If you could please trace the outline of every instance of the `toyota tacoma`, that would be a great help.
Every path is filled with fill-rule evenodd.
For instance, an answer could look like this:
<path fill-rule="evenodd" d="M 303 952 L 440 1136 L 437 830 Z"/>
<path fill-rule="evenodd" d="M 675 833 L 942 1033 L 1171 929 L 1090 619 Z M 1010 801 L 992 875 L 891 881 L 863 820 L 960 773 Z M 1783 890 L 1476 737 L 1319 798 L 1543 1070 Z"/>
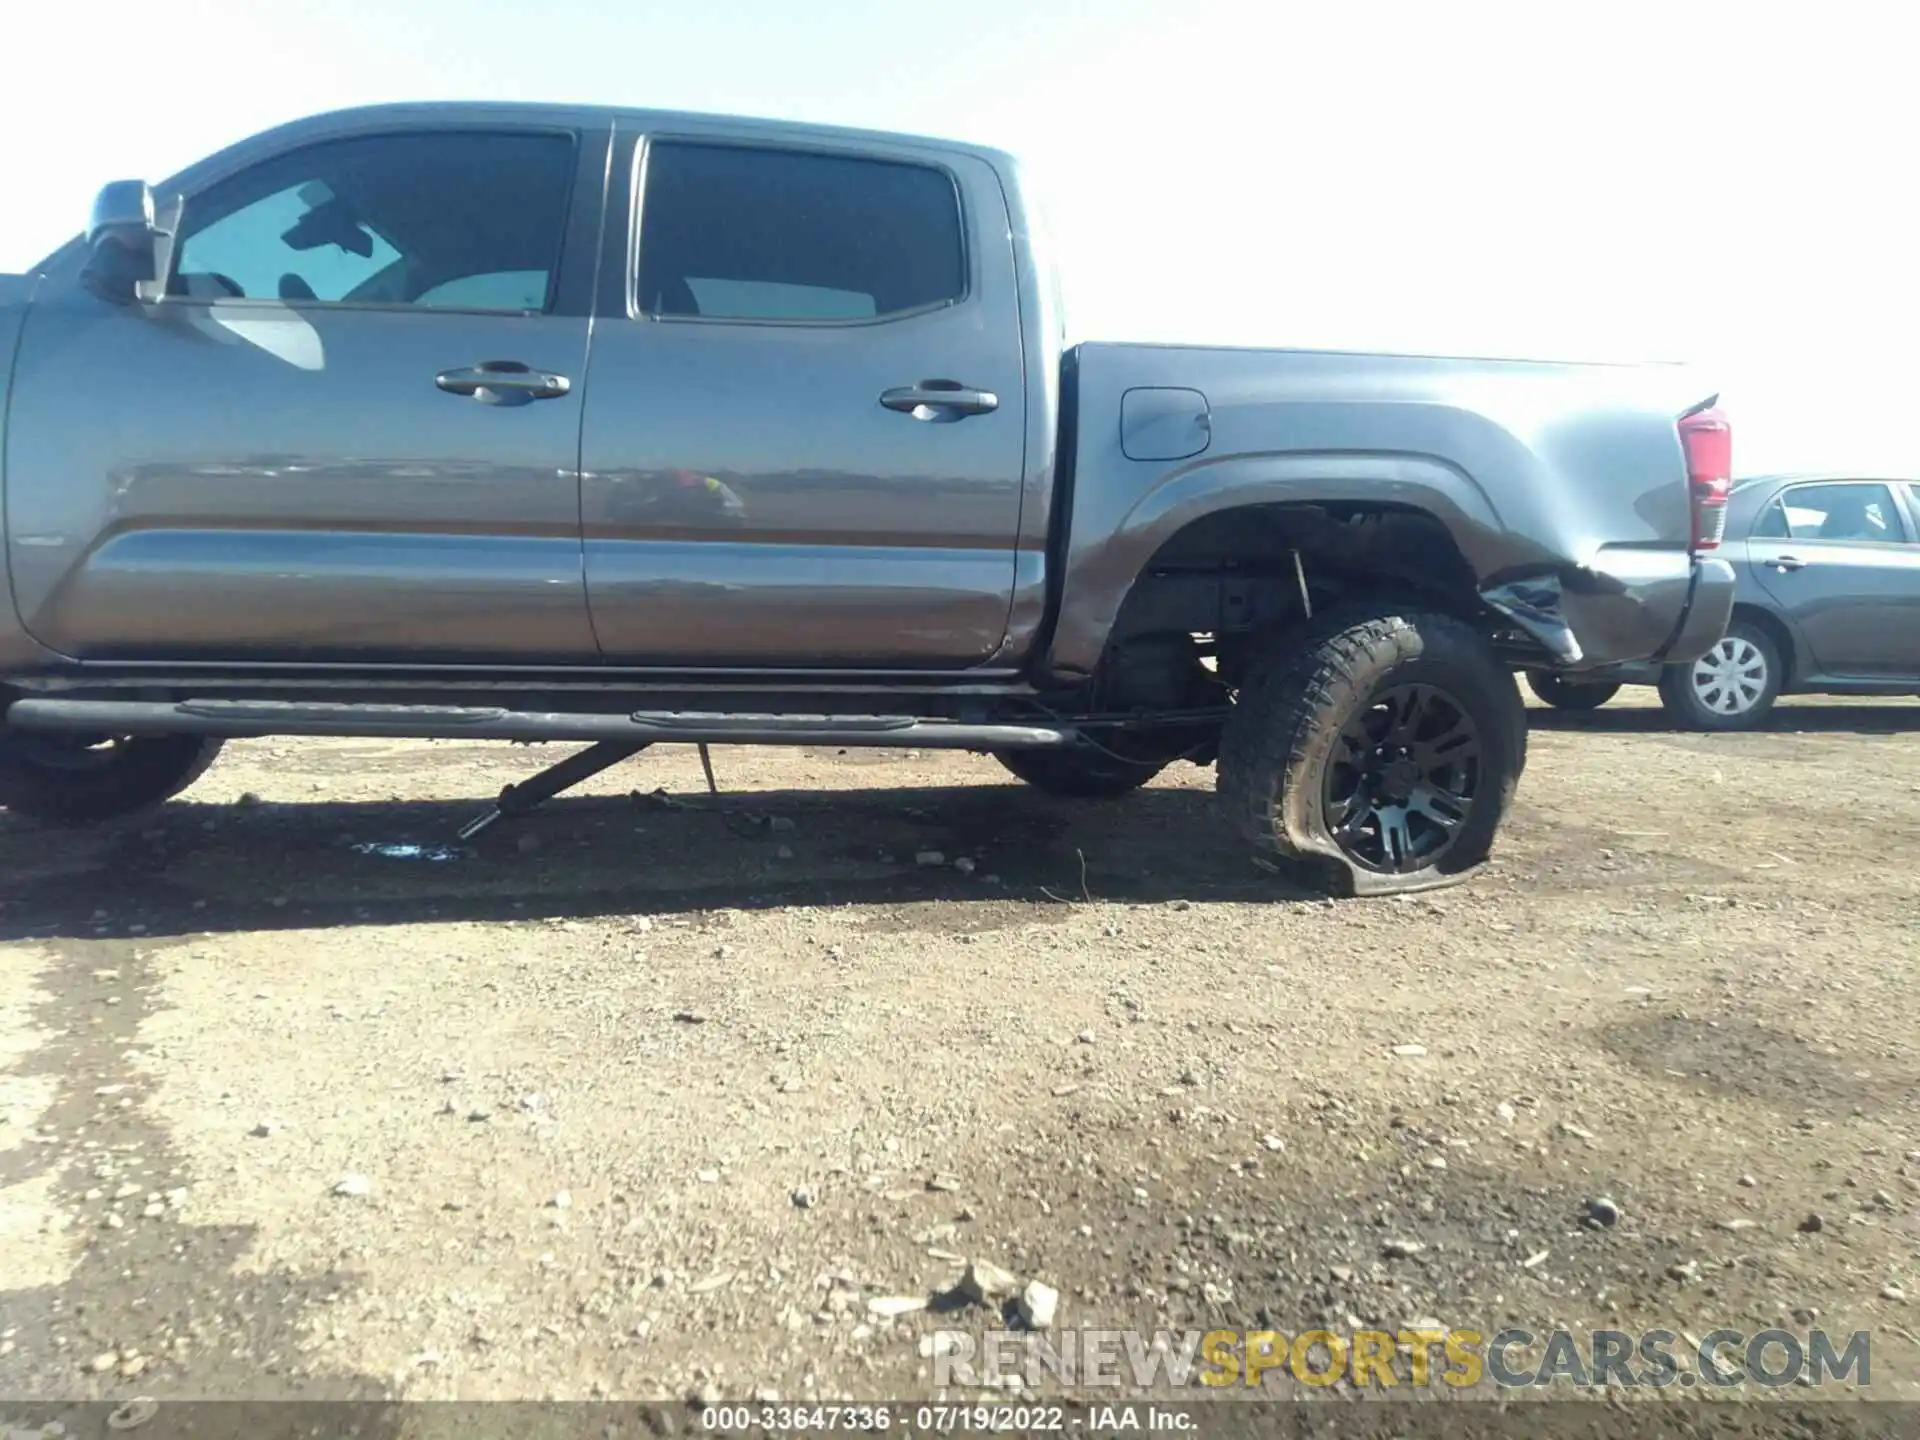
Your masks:
<path fill-rule="evenodd" d="M 88 228 L 26 275 L 1 278 L 0 807 L 52 824 L 111 820 L 163 802 L 195 781 L 230 736 L 370 736 L 579 742 L 589 747 L 505 794 L 475 825 L 518 812 L 652 743 L 947 747 L 989 753 L 1023 782 L 1060 797 L 1117 798 L 1178 761 L 1217 766 L 1224 816 L 1258 858 L 1345 894 L 1398 893 L 1457 880 L 1487 857 L 1523 769 L 1527 728 L 1514 673 L 1693 661 L 1727 626 L 1735 577 L 1717 556 L 1731 441 L 1715 395 L 1684 367 L 1066 342 L 1049 247 L 1015 161 L 994 150 L 900 136 L 709 116 L 521 105 L 400 105 L 312 117 L 241 142 L 158 184 L 119 180 L 100 190 Z"/>

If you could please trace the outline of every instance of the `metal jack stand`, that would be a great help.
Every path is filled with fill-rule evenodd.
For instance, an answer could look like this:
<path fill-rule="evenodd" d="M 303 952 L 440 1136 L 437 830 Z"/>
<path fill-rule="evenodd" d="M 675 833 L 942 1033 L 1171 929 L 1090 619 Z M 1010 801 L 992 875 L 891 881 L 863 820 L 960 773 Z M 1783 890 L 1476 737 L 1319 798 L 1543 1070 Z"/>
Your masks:
<path fill-rule="evenodd" d="M 504 787 L 492 808 L 458 831 L 460 841 L 471 840 L 502 819 L 524 815 L 566 790 L 631 757 L 647 747 L 647 742 L 601 741 L 541 771 L 527 781 Z"/>

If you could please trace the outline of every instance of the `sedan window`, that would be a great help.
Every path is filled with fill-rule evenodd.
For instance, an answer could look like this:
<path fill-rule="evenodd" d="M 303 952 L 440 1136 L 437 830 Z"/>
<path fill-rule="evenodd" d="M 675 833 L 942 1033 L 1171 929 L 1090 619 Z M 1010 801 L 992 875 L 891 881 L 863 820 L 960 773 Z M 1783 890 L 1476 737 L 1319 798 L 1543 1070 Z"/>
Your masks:
<path fill-rule="evenodd" d="M 1754 536 L 1842 542 L 1897 543 L 1908 538 L 1890 486 L 1876 482 L 1830 482 L 1792 486 L 1770 505 L 1754 528 Z"/>

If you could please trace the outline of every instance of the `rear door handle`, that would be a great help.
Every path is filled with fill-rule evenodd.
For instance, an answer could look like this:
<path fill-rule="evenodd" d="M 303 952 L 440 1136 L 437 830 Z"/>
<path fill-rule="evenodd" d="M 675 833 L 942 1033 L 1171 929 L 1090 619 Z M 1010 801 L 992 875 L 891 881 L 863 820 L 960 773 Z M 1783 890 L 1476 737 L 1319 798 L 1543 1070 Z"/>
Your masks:
<path fill-rule="evenodd" d="M 435 378 L 436 385 L 444 391 L 478 399 L 485 403 L 523 403 L 530 400 L 561 397 L 570 392 L 571 384 L 567 376 L 533 369 L 519 361 L 484 361 L 474 366 L 440 372 Z"/>
<path fill-rule="evenodd" d="M 1799 557 L 1792 555 L 1781 555 L 1771 559 L 1767 563 L 1783 572 L 1792 571 L 1797 571 L 1806 567 L 1809 562 Z"/>
<path fill-rule="evenodd" d="M 993 392 L 971 388 L 950 380 L 924 380 L 912 385 L 892 388 L 881 393 L 880 402 L 887 409 L 910 414 L 922 420 L 953 419 L 989 413 L 999 408 L 999 397 Z"/>

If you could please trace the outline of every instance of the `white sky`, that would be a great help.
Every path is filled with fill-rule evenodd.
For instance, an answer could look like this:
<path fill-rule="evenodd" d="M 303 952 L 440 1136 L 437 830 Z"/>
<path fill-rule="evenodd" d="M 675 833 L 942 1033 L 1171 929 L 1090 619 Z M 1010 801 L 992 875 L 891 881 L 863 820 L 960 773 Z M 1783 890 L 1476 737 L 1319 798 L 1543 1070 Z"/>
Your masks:
<path fill-rule="evenodd" d="M 1076 337 L 1613 358 L 1689 358 L 1723 381 L 1741 469 L 1856 468 L 1920 473 L 1911 409 L 1920 390 L 1912 193 L 1920 110 L 1910 19 L 1894 4 L 1531 3 L 1255 3 L 1244 0 L 267 0 L 102 0 L 58 7 L 6 0 L 0 107 L 0 268 L 24 268 L 78 229 L 97 184 L 121 176 L 157 177 L 230 140 L 301 113 L 376 100 L 502 97 L 715 110 L 913 130 L 1002 145 L 1030 161 L 1061 246 L 1070 324 Z"/>

